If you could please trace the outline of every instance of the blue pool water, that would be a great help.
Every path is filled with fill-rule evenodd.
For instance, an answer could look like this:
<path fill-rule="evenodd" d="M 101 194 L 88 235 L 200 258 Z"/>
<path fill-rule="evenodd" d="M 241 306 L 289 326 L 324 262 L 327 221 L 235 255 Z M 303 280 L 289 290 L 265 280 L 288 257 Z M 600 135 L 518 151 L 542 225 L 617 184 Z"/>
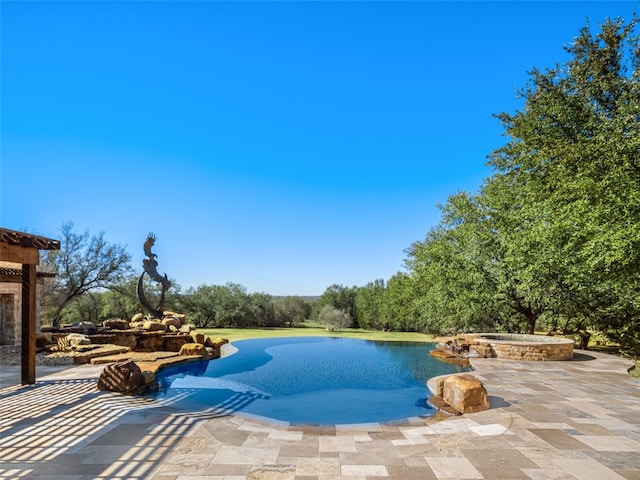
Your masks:
<path fill-rule="evenodd" d="M 188 410 L 228 413 L 242 413 L 295 424 L 335 425 L 395 421 L 417 416 L 429 416 L 436 412 L 426 403 L 429 396 L 426 381 L 433 376 L 467 370 L 463 367 L 446 364 L 427 356 L 434 344 L 411 342 L 379 342 L 339 338 L 317 337 L 294 337 L 237 341 L 233 344 L 238 350 L 234 354 L 217 360 L 174 367 L 160 372 L 158 379 L 161 389 L 154 396 L 171 400 L 172 405 Z"/>

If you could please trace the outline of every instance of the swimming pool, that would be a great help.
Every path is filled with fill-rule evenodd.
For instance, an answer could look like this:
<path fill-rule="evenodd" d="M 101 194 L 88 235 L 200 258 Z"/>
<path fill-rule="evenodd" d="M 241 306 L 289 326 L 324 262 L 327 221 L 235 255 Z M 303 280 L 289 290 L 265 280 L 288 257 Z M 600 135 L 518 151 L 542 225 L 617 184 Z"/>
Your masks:
<path fill-rule="evenodd" d="M 154 395 L 158 398 L 171 400 L 171 405 L 192 411 L 246 414 L 294 424 L 335 425 L 379 422 L 386 423 L 418 416 L 430 416 L 436 412 L 427 403 L 429 392 L 426 385 L 428 379 L 434 376 L 469 370 L 465 367 L 446 364 L 427 356 L 435 344 L 415 342 L 382 342 L 326 337 L 290 337 L 238 341 L 233 344 L 238 350 L 233 354 L 210 362 L 200 362 L 167 369 L 158 374 L 160 390 Z"/>

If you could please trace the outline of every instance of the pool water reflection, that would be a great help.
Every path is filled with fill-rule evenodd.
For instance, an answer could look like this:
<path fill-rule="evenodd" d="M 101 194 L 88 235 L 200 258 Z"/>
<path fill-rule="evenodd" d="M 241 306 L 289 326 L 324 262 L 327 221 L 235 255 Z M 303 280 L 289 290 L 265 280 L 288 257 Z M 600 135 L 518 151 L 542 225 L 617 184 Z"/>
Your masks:
<path fill-rule="evenodd" d="M 234 354 L 217 360 L 171 368 L 160 372 L 158 379 L 161 389 L 154 395 L 159 398 L 171 398 L 173 405 L 191 411 L 216 410 L 247 414 L 295 424 L 335 425 L 379 422 L 384 423 L 419 416 L 429 416 L 436 412 L 426 403 L 429 393 L 425 383 L 433 376 L 468 370 L 464 367 L 446 364 L 427 356 L 434 344 L 415 342 L 380 342 L 328 337 L 289 337 L 238 341 L 233 344 L 238 350 Z"/>

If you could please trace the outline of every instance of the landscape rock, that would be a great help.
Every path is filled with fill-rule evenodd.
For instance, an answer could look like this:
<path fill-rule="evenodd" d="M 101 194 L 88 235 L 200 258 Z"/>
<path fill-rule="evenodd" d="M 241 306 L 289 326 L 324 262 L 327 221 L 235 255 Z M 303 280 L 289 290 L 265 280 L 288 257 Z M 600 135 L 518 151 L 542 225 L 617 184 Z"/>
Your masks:
<path fill-rule="evenodd" d="M 138 365 L 133 360 L 125 360 L 127 361 L 112 363 L 104 368 L 99 378 L 97 386 L 98 390 L 103 390 L 117 392 L 127 394 L 135 394 L 140 392 L 143 388 L 145 384 L 145 377 Z"/>
<path fill-rule="evenodd" d="M 111 319 L 103 321 L 103 326 L 107 328 L 119 330 L 126 330 L 130 328 L 129 322 L 123 319 Z"/>
<path fill-rule="evenodd" d="M 136 345 L 134 350 L 142 352 L 147 352 L 160 351 L 164 350 L 165 340 L 160 330 L 157 334 L 147 334 L 142 336 L 138 336 L 136 340 Z"/>
<path fill-rule="evenodd" d="M 209 358 L 213 359 L 217 359 L 221 357 L 221 348 L 223 345 L 229 343 L 227 339 L 218 338 L 212 339 L 209 337 L 207 337 L 204 344 L 207 349 L 209 353 Z"/>
<path fill-rule="evenodd" d="M 53 334 L 51 333 L 36 333 L 36 347 L 39 348 L 43 348 L 48 345 L 53 343 Z"/>
<path fill-rule="evenodd" d="M 172 316 L 170 316 L 162 319 L 161 323 L 168 329 L 168 327 L 172 326 L 178 329 L 180 328 L 182 324 L 181 323 L 179 319 Z"/>
<path fill-rule="evenodd" d="M 445 378 L 448 378 L 444 375 L 435 378 L 430 381 L 432 381 L 435 388 L 433 390 L 434 395 L 442 399 L 444 395 L 444 382 Z"/>
<path fill-rule="evenodd" d="M 171 317 L 177 319 L 180 323 L 179 327 L 185 324 L 186 320 L 186 316 L 185 314 L 181 314 L 174 312 L 170 311 L 167 311 L 163 312 L 163 317 Z"/>
<path fill-rule="evenodd" d="M 205 342 L 205 335 L 201 333 L 197 332 L 195 332 L 191 334 L 191 336 L 196 344 L 197 343 L 204 344 Z"/>
<path fill-rule="evenodd" d="M 172 352 L 178 352 L 181 350 L 182 346 L 188 343 L 192 343 L 192 338 L 187 335 L 173 335 L 164 337 L 165 350 Z"/>
<path fill-rule="evenodd" d="M 491 345 L 472 344 L 469 348 L 470 353 L 474 351 L 476 355 L 481 358 L 495 358 L 496 354 Z"/>
<path fill-rule="evenodd" d="M 142 373 L 143 379 L 145 386 L 149 386 L 155 383 L 156 381 L 156 376 L 154 372 L 147 370 L 142 370 L 141 373 Z"/>
<path fill-rule="evenodd" d="M 453 375 L 446 378 L 443 383 L 443 400 L 458 411 L 465 413 L 474 413 L 488 409 L 490 405 L 487 392 L 485 388 L 481 382 L 471 374 L 462 374 L 458 375 Z"/>
<path fill-rule="evenodd" d="M 137 347 L 137 340 L 135 336 L 129 333 L 125 332 L 115 332 L 104 336 L 105 340 L 106 341 L 100 342 L 94 340 L 94 343 L 109 343 L 122 346 L 125 346 L 133 350 Z"/>
<path fill-rule="evenodd" d="M 209 357 L 205 346 L 201 343 L 186 343 L 180 348 L 179 355 L 182 356 L 201 356 L 204 358 Z"/>
<path fill-rule="evenodd" d="M 146 320 L 145 315 L 141 313 L 137 313 L 132 316 L 131 320 L 132 324 L 134 322 L 142 322 Z"/>
<path fill-rule="evenodd" d="M 205 345 L 219 348 L 223 345 L 229 343 L 229 340 L 227 339 L 222 338 L 218 337 L 214 339 L 209 338 L 208 336 L 207 339 L 205 343 Z"/>
<path fill-rule="evenodd" d="M 89 334 L 97 332 L 97 327 L 94 323 L 90 322 L 78 322 L 80 323 L 74 325 L 78 330 L 84 333 L 88 333 Z"/>
<path fill-rule="evenodd" d="M 166 327 L 162 322 L 158 321 L 149 320 L 144 322 L 143 330 L 154 331 L 165 331 Z"/>
<path fill-rule="evenodd" d="M 57 338 L 58 350 L 70 350 L 76 348 L 81 345 L 90 345 L 91 342 L 88 336 L 83 334 L 77 333 L 71 333 Z"/>
<path fill-rule="evenodd" d="M 100 344 L 96 345 L 92 345 L 80 346 L 76 352 L 74 352 L 73 359 L 74 364 L 83 364 L 90 363 L 92 359 L 103 356 L 120 354 L 130 352 L 129 348 L 123 346 L 111 344 Z"/>

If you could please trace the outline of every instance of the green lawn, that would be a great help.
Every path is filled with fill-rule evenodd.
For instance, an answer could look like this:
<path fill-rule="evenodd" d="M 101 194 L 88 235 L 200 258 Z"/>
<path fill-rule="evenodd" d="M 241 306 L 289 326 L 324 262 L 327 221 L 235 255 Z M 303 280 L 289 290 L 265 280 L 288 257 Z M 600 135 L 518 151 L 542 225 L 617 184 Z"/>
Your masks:
<path fill-rule="evenodd" d="M 337 332 L 328 332 L 324 327 L 312 326 L 298 328 L 270 328 L 252 329 L 222 328 L 198 329 L 198 331 L 213 338 L 223 338 L 227 339 L 231 342 L 244 339 L 282 337 L 309 336 L 324 336 L 386 341 L 408 341 L 433 342 L 434 336 L 425 334 L 409 332 L 386 332 L 358 329 L 347 329 Z"/>

